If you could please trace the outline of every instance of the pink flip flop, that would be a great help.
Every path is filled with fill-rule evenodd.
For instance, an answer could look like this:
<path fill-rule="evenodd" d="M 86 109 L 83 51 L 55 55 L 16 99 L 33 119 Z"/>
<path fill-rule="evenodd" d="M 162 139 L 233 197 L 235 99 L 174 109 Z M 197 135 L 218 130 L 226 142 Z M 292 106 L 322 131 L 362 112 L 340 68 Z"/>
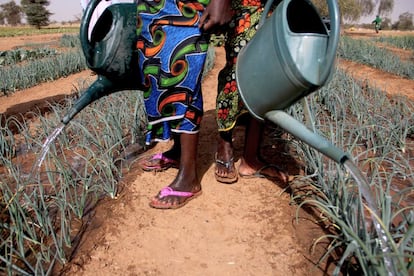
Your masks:
<path fill-rule="evenodd" d="M 161 189 L 157 196 L 155 196 L 149 204 L 152 207 L 158 209 L 176 209 L 182 207 L 190 201 L 200 195 L 201 195 L 202 191 L 203 190 L 201 190 L 197 192 L 189 192 L 177 191 L 168 186 Z M 162 199 L 169 196 L 173 196 L 177 197 L 184 198 L 184 200 L 175 204 L 173 203 L 175 202 L 164 202 Z"/>
<path fill-rule="evenodd" d="M 175 160 L 167 157 L 162 153 L 158 153 L 145 158 L 144 158 L 138 162 L 138 165 L 145 171 L 151 171 L 160 172 L 166 170 L 170 168 L 178 168 L 178 161 Z"/>

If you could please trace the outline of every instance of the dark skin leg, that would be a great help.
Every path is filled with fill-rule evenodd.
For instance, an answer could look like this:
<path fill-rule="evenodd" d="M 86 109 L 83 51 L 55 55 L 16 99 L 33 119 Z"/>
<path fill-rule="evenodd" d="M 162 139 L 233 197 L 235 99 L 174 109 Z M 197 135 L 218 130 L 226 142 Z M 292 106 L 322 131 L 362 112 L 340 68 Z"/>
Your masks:
<path fill-rule="evenodd" d="M 240 173 L 245 174 L 252 174 L 265 165 L 262 161 L 261 163 L 258 158 L 259 154 L 259 148 L 263 127 L 261 123 L 249 117 L 245 133 L 245 144 L 244 151 L 239 170 Z M 233 158 L 232 131 L 226 131 L 228 132 L 220 131 L 220 137 L 218 143 L 217 155 L 217 159 L 227 162 Z M 232 169 L 227 169 L 226 167 L 216 163 L 216 174 L 225 177 L 232 173 Z"/>
<path fill-rule="evenodd" d="M 263 124 L 256 120 L 250 118 L 246 127 L 245 134 L 245 143 L 243 155 L 239 169 L 240 174 L 252 174 L 265 165 L 265 163 L 259 160 L 260 153 L 259 149 L 260 145 L 260 142 L 262 138 Z"/>
<path fill-rule="evenodd" d="M 264 126 L 260 121 L 250 118 L 246 128 L 244 153 L 239 167 L 239 173 L 246 175 L 251 175 L 262 168 L 267 164 L 260 159 L 260 144 L 262 137 Z M 288 177 L 285 173 L 278 170 L 273 167 L 269 167 L 261 172 L 265 173 L 270 176 L 278 178 L 283 182 L 287 182 Z"/>
<path fill-rule="evenodd" d="M 180 135 L 174 135 L 173 139 L 174 141 L 173 147 L 167 151 L 163 153 L 163 155 L 169 158 L 174 160 L 178 160 L 180 159 L 181 151 L 181 146 Z"/>
<path fill-rule="evenodd" d="M 201 190 L 201 185 L 198 178 L 197 171 L 197 165 L 196 163 L 199 134 L 184 134 L 179 135 L 179 139 L 181 146 L 181 154 L 179 170 L 177 175 L 173 182 L 168 186 L 177 191 L 193 192 L 193 193 L 197 192 Z M 175 205 L 179 204 L 185 200 L 185 198 L 174 196 L 169 196 L 161 198 L 160 199 L 158 194 L 152 201 L 160 203 L 167 205 Z"/>

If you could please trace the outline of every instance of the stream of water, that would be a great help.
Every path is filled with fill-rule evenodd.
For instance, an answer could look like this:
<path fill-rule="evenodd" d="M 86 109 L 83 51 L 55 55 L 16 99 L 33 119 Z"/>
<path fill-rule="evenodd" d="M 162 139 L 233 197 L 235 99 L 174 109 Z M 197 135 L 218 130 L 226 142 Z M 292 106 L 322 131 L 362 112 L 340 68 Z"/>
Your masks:
<path fill-rule="evenodd" d="M 348 159 L 343 164 L 353 177 L 357 183 L 359 188 L 360 192 L 364 198 L 368 207 L 375 215 L 371 214 L 373 221 L 374 227 L 377 233 L 380 243 L 383 254 L 384 262 L 389 276 L 397 275 L 395 269 L 391 256 L 392 252 L 391 253 L 390 243 L 386 234 L 378 219 L 380 216 L 378 209 L 376 206 L 371 190 L 367 181 L 365 177 L 360 170 L 352 160 Z"/>
<path fill-rule="evenodd" d="M 46 155 L 50 148 L 50 146 L 58 136 L 63 130 L 66 125 L 62 123 L 57 127 L 55 129 L 46 139 L 43 145 L 42 146 L 41 151 L 35 163 L 34 163 L 30 173 L 29 179 L 33 176 L 35 172 L 39 170 L 46 156 Z"/>

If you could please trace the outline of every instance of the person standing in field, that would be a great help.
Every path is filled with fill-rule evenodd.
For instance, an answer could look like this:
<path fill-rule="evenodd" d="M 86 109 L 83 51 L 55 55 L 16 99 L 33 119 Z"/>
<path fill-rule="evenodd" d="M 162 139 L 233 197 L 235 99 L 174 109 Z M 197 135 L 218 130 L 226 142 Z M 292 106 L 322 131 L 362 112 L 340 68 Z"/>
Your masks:
<path fill-rule="evenodd" d="M 226 29 L 227 38 L 225 43 L 226 59 L 226 65 L 220 72 L 218 78 L 218 91 L 216 103 L 216 118 L 218 127 L 219 135 L 217 150 L 215 157 L 215 174 L 216 180 L 222 183 L 229 184 L 235 183 L 239 177 L 250 178 L 260 178 L 264 177 L 278 180 L 284 183 L 288 181 L 288 176 L 275 165 L 267 164 L 260 156 L 260 141 L 261 143 L 264 128 L 263 124 L 251 116 L 243 103 L 237 87 L 235 73 L 237 58 L 240 51 L 250 40 L 256 33 L 263 9 L 263 3 L 259 0 L 232 0 L 232 7 L 234 14 L 231 22 Z M 232 141 L 234 128 L 241 117 L 246 117 L 246 125 L 244 150 L 238 170 L 235 167 Z M 278 3 L 279 1 L 275 1 L 274 5 Z"/>
<path fill-rule="evenodd" d="M 379 30 L 381 30 L 381 26 L 382 20 L 378 14 L 375 19 L 372 22 L 373 25 L 374 23 L 374 26 L 376 33 L 379 33 Z"/>
<path fill-rule="evenodd" d="M 150 207 L 162 209 L 175 209 L 183 206 L 190 200 L 201 194 L 201 185 L 197 173 L 197 151 L 199 132 L 203 111 L 203 100 L 201 90 L 201 82 L 204 65 L 209 44 L 209 32 L 229 22 L 231 18 L 230 0 L 169 0 L 161 1 L 140 0 L 134 1 L 137 5 L 137 41 L 138 59 L 143 89 L 144 100 L 148 124 L 146 135 L 146 145 L 155 142 L 174 140 L 174 144 L 170 152 L 173 153 L 179 170 L 175 179 L 161 190 L 149 203 Z M 98 4 L 105 6 L 97 12 L 97 19 L 106 7 L 120 1 L 102 1 Z M 89 3 L 81 2 L 84 7 Z"/>
<path fill-rule="evenodd" d="M 262 124 L 250 116 L 242 101 L 237 89 L 237 85 L 235 79 L 235 67 L 238 53 L 241 49 L 253 36 L 257 29 L 263 6 L 260 1 L 250 0 L 225 0 L 222 5 L 227 8 L 220 11 L 223 15 L 231 16 L 231 22 L 220 28 L 204 28 L 213 32 L 220 33 L 226 33 L 227 39 L 225 44 L 226 56 L 226 67 L 220 72 L 218 82 L 218 90 L 216 114 L 220 136 L 216 156 L 216 161 L 215 176 L 218 181 L 224 183 L 233 183 L 237 181 L 239 173 L 242 177 L 264 177 L 275 178 L 287 183 L 287 175 L 275 166 L 268 164 L 261 160 L 259 152 L 259 146 L 262 138 L 263 128 Z M 162 171 L 172 167 L 177 168 L 180 166 L 179 158 L 181 150 L 177 141 L 172 148 L 165 152 L 155 154 L 141 160 L 139 164 L 144 171 Z M 238 173 L 235 168 L 234 163 L 232 140 L 232 132 L 238 119 L 243 116 L 247 116 L 249 121 L 246 131 L 246 139 L 244 155 Z"/>
<path fill-rule="evenodd" d="M 197 173 L 197 150 L 201 120 L 203 115 L 203 101 L 201 87 L 202 74 L 209 44 L 209 37 L 207 33 L 229 22 L 231 18 L 230 0 L 173 0 L 157 1 L 139 0 L 137 6 L 138 13 L 137 30 L 138 37 L 137 46 L 139 58 L 139 66 L 142 70 L 141 74 L 148 125 L 146 136 L 146 145 L 156 142 L 173 140 L 174 144 L 168 152 L 157 154 L 141 162 L 140 166 L 147 171 L 164 169 L 171 165 L 178 167 L 177 177 L 167 186 L 163 188 L 149 203 L 151 207 L 162 209 L 175 209 L 183 206 L 190 200 L 201 194 L 202 189 Z"/>

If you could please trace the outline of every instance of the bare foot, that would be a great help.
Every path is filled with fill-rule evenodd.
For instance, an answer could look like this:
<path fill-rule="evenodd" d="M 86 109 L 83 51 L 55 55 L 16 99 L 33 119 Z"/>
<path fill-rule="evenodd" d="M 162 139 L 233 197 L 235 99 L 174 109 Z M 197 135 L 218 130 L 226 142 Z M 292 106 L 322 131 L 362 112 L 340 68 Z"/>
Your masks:
<path fill-rule="evenodd" d="M 239 176 L 246 178 L 265 178 L 276 179 L 284 183 L 284 184 L 288 183 L 289 179 L 288 174 L 276 166 L 277 165 L 267 164 L 257 159 L 253 161 L 248 162 L 242 157 L 239 169 Z"/>

